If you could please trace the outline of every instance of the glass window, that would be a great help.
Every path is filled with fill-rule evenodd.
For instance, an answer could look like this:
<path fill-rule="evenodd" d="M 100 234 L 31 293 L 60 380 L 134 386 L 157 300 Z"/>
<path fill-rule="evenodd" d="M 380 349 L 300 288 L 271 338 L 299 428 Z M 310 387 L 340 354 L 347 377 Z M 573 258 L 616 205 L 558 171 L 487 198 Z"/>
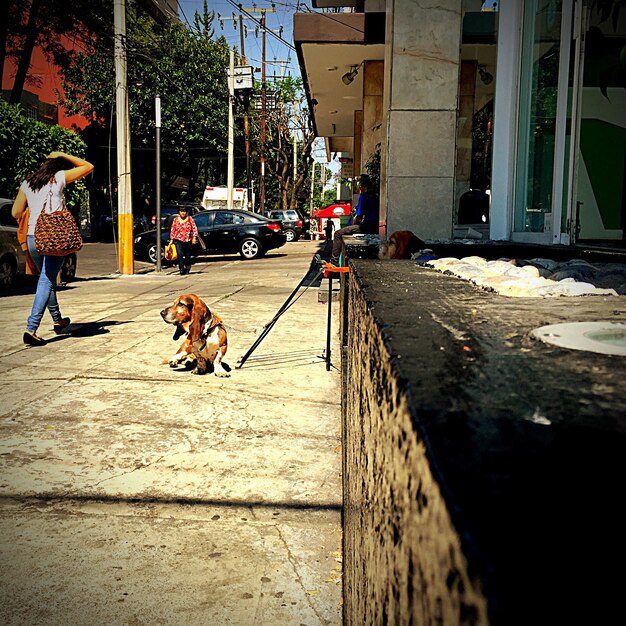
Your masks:
<path fill-rule="evenodd" d="M 542 233 L 551 226 L 552 196 L 554 168 L 558 84 L 559 74 L 562 0 L 529 0 L 525 3 L 524 14 L 518 126 L 518 146 L 515 194 L 514 232 Z"/>
<path fill-rule="evenodd" d="M 209 226 L 210 220 L 210 214 L 208 213 L 202 213 L 195 215 L 194 218 L 193 218 L 198 228 L 205 227 Z"/>
<path fill-rule="evenodd" d="M 227 212 L 219 211 L 215 213 L 214 224 L 215 226 L 224 225 L 228 225 L 234 223 L 232 214 Z"/>

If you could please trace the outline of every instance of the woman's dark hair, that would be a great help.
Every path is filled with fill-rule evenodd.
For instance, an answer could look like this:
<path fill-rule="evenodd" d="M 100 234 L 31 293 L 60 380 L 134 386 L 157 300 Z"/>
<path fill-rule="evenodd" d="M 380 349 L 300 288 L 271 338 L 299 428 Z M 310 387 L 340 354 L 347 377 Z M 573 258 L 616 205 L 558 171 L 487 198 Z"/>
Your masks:
<path fill-rule="evenodd" d="M 57 157 L 52 159 L 48 159 L 38 168 L 26 178 L 26 181 L 33 191 L 37 191 L 49 183 L 57 172 L 71 167 L 71 163 L 62 157 Z"/>

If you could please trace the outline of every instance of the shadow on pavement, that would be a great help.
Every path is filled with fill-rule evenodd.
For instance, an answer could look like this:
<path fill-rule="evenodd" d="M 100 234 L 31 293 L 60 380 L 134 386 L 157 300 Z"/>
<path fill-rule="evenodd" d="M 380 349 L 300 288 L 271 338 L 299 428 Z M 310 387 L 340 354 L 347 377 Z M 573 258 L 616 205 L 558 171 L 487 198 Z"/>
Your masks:
<path fill-rule="evenodd" d="M 82 324 L 72 324 L 68 327 L 69 331 L 64 335 L 57 336 L 57 339 L 65 336 L 80 337 L 87 337 L 105 334 L 110 332 L 107 327 L 130 323 L 129 321 L 119 321 L 111 320 L 109 321 L 102 321 L 90 322 Z M 54 339 L 49 340 L 54 342 Z"/>

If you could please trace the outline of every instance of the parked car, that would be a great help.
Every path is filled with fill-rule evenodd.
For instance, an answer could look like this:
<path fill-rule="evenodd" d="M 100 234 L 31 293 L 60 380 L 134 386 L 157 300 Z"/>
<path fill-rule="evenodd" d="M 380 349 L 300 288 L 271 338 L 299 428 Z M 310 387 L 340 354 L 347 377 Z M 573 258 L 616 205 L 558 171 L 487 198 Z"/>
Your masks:
<path fill-rule="evenodd" d="M 173 217 L 178 214 L 179 207 L 184 205 L 187 209 L 189 214 L 192 215 L 204 210 L 203 206 L 199 203 L 181 202 L 179 203 L 169 203 L 161 205 L 161 222 L 162 228 L 167 228 L 169 231 Z M 156 228 L 156 212 L 151 219 L 152 226 Z"/>
<path fill-rule="evenodd" d="M 13 199 L 0 198 L 0 288 L 8 288 L 14 284 L 17 276 L 25 275 L 26 263 L 26 256 L 17 240 L 17 224 L 11 213 Z M 74 279 L 76 275 L 77 259 L 76 254 L 73 253 L 65 257 L 60 273 L 60 281 L 68 282 Z"/>
<path fill-rule="evenodd" d="M 309 230 L 308 224 L 308 220 L 304 217 L 300 211 L 293 209 L 288 210 L 273 210 L 268 213 L 268 218 L 281 221 L 286 238 L 288 242 L 296 241 Z"/>
<path fill-rule="evenodd" d="M 214 209 L 197 213 L 192 216 L 196 223 L 203 246 L 198 243 L 192 250 L 192 255 L 233 254 L 239 253 L 244 260 L 259 258 L 270 250 L 278 248 L 285 244 L 286 238 L 280 222 L 257 214 L 242 210 Z M 156 263 L 156 229 L 139 234 L 134 240 L 134 254 L 139 259 Z M 162 231 L 161 255 L 169 237 L 169 229 Z"/>

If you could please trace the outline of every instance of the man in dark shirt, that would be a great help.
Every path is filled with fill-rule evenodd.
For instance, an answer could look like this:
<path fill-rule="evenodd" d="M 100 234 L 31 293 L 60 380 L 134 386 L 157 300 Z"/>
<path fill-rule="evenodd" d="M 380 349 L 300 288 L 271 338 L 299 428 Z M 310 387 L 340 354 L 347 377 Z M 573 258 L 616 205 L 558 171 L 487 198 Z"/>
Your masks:
<path fill-rule="evenodd" d="M 372 183 L 370 178 L 366 174 L 362 174 L 359 181 L 360 189 L 360 194 L 355 217 L 354 224 L 345 227 L 335 232 L 333 240 L 331 259 L 332 264 L 337 265 L 339 261 L 339 257 L 341 253 L 343 237 L 347 235 L 352 235 L 360 233 L 367 234 L 378 234 L 379 230 L 379 200 L 377 190 L 372 189 Z"/>

